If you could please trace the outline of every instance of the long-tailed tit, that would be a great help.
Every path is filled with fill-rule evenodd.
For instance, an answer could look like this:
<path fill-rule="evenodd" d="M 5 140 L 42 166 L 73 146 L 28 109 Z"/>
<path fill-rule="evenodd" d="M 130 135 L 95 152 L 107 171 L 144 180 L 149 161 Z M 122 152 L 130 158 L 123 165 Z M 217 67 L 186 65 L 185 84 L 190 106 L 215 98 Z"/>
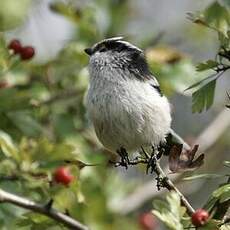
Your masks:
<path fill-rule="evenodd" d="M 89 117 L 92 122 L 99 140 L 107 149 L 120 154 L 124 149 L 129 152 L 133 152 L 145 146 L 156 146 L 165 141 L 165 137 L 170 131 L 171 120 L 170 105 L 167 99 L 162 93 L 157 80 L 151 73 L 147 64 L 143 51 L 120 37 L 116 37 L 103 40 L 97 43 L 90 48 L 84 50 L 90 57 L 89 63 L 90 83 L 87 98 L 87 108 Z"/>

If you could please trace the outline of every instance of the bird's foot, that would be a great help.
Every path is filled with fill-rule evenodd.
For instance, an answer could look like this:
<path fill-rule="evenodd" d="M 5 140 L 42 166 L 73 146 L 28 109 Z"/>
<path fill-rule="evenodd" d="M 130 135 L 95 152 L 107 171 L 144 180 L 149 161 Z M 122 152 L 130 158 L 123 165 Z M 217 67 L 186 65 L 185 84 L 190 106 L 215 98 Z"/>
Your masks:
<path fill-rule="evenodd" d="M 132 164 L 131 163 L 130 159 L 129 158 L 128 154 L 125 148 L 123 147 L 122 147 L 118 150 L 117 151 L 117 152 L 119 155 L 121 159 L 119 163 L 118 161 L 115 165 L 116 167 L 121 166 L 126 167 L 124 168 L 128 169 L 128 165 Z"/>
<path fill-rule="evenodd" d="M 154 170 L 156 163 L 156 156 L 153 156 L 153 155 L 149 158 L 146 168 L 146 174 L 148 174 L 149 172 L 150 169 L 150 174 L 151 174 L 155 171 Z"/>
<path fill-rule="evenodd" d="M 149 169 L 151 174 L 154 172 L 156 165 L 156 161 L 160 158 L 157 158 L 161 156 L 159 156 L 159 152 L 155 150 L 155 149 L 152 145 L 152 151 L 151 155 L 148 159 L 148 162 L 146 168 L 146 174 L 150 173 L 149 172 Z"/>

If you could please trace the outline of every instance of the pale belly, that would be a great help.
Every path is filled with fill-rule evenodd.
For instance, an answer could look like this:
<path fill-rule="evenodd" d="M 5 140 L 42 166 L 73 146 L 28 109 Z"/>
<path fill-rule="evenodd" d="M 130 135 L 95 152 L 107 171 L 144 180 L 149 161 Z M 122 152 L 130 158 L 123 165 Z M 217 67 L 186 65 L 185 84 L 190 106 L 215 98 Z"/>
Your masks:
<path fill-rule="evenodd" d="M 117 91 L 112 89 L 101 92 L 89 91 L 87 99 L 87 104 L 89 116 L 94 126 L 95 131 L 99 140 L 105 147 L 114 152 L 123 147 L 128 151 L 134 151 L 138 149 L 142 146 L 158 145 L 162 141 L 163 141 L 170 128 L 171 118 L 169 105 L 167 99 L 157 94 L 150 88 L 143 89 L 143 86 L 139 89 L 135 87 L 136 92 L 129 88 L 120 89 Z M 93 97 L 89 97 L 90 93 L 93 93 Z"/>

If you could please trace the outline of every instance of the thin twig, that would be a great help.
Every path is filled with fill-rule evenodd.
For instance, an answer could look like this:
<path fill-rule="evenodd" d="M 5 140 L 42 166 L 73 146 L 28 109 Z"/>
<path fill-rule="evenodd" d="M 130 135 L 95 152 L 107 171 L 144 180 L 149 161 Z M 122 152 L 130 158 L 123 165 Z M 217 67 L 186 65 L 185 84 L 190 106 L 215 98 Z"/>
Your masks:
<path fill-rule="evenodd" d="M 69 216 L 62 213 L 52 208 L 48 208 L 44 205 L 38 204 L 32 201 L 19 196 L 14 194 L 12 194 L 1 189 L 0 190 L 0 202 L 5 203 L 10 203 L 22 208 L 36 212 L 51 218 L 51 219 L 55 220 L 60 223 L 64 224 L 67 227 L 71 229 L 78 230 L 89 230 L 87 226 L 86 226 L 74 219 Z"/>
<path fill-rule="evenodd" d="M 146 164 L 147 168 L 147 173 L 148 171 L 148 169 L 151 168 L 151 173 L 155 172 L 157 176 L 157 178 L 156 176 L 158 190 L 163 187 L 164 188 L 168 189 L 170 191 L 174 191 L 180 196 L 181 202 L 184 207 L 186 207 L 187 213 L 191 216 L 195 211 L 185 197 L 173 183 L 168 177 L 165 173 L 161 167 L 158 159 L 157 158 L 157 153 L 156 153 L 153 148 L 153 152 L 151 156 L 145 155 L 147 157 L 143 159 L 141 158 L 132 160 L 128 160 L 125 165 L 127 169 L 127 165 L 133 165 L 142 164 Z M 119 166 L 124 166 L 123 161 L 119 162 L 112 162 L 110 163 L 114 163 L 116 167 Z"/>
<path fill-rule="evenodd" d="M 174 184 L 168 177 L 163 170 L 160 165 L 159 160 L 156 159 L 155 164 L 154 170 L 158 177 L 162 179 L 161 182 L 161 186 L 166 188 L 170 191 L 174 191 L 180 196 L 181 202 L 184 207 L 186 207 L 188 215 L 190 215 L 191 216 L 195 211 L 188 201 L 185 197 Z"/>
<path fill-rule="evenodd" d="M 196 139 L 195 144 L 199 144 L 199 151 L 204 152 L 212 146 L 228 128 L 230 125 L 230 118 L 228 109 L 223 109 L 217 116 L 201 133 Z M 154 185 L 152 180 L 145 182 L 141 187 L 139 187 L 130 194 L 119 202 L 118 206 L 114 207 L 114 211 L 119 212 L 117 213 L 127 214 L 135 210 L 146 202 L 151 199 L 155 196 L 164 193 L 165 190 L 157 191 L 152 189 Z M 174 182 L 179 180 L 183 175 L 178 173 L 179 174 L 174 174 L 170 175 L 170 179 Z"/>

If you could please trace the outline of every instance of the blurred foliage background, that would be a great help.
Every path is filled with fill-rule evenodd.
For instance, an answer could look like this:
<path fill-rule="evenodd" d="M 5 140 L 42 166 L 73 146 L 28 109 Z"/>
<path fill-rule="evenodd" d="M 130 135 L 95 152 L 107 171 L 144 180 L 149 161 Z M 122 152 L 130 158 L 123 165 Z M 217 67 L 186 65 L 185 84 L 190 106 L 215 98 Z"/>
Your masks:
<path fill-rule="evenodd" d="M 0 188 L 26 197 L 41 203 L 45 203 L 54 198 L 54 207 L 63 212 L 67 210 L 70 215 L 94 229 L 142 229 L 138 220 L 140 213 L 152 210 L 152 202 L 158 194 L 154 185 L 153 176 L 145 175 L 144 167 L 136 167 L 126 170 L 110 167 L 106 162 L 115 155 L 104 150 L 96 138 L 91 125 L 88 120 L 84 104 L 84 96 L 88 86 L 87 57 L 82 50 L 106 37 L 121 36 L 145 50 L 147 59 L 152 71 L 160 82 L 163 91 L 171 101 L 174 120 L 173 127 L 187 140 L 192 144 L 200 133 L 208 127 L 229 102 L 226 92 L 230 89 L 229 72 L 224 71 L 220 78 L 216 67 L 229 66 L 229 59 L 218 61 L 215 57 L 224 48 L 229 52 L 230 21 L 229 0 L 213 1 L 166 0 L 162 1 L 101 0 L 89 1 L 72 0 L 60 1 L 38 0 L 1 0 L 0 11 L 0 145 Z M 205 134 L 200 144 L 205 146 L 207 141 L 214 140 L 210 148 L 206 150 L 206 163 L 195 174 L 204 173 L 227 174 L 228 168 L 223 166 L 223 160 L 229 160 L 229 120 L 225 116 L 220 131 L 218 125 Z M 15 229 L 66 229 L 63 226 L 43 216 L 20 209 L 7 204 L 0 204 L 0 228 L 4 230 Z M 193 181 L 183 181 L 177 178 L 178 183 L 195 208 L 202 206 L 211 192 L 222 182 L 226 181 L 225 175 L 210 179 L 205 178 Z M 23 45 L 34 46 L 35 54 L 33 60 L 23 61 L 18 55 L 14 55 L 7 47 L 11 39 L 19 39 Z M 63 165 L 68 165 L 76 179 L 68 187 L 52 182 L 52 175 L 56 168 Z M 137 206 L 122 213 L 122 205 L 126 199 L 141 191 L 141 196 Z M 184 90 L 202 79 L 208 79 L 195 85 L 199 89 Z M 81 162 L 98 165 L 93 167 L 82 167 Z M 153 229 L 164 229 L 163 225 L 158 222 Z M 171 200 L 177 204 L 177 199 L 172 194 Z M 215 133 L 221 133 L 215 140 Z M 195 173 L 187 173 L 189 177 Z M 145 187 L 151 182 L 152 186 Z"/>

